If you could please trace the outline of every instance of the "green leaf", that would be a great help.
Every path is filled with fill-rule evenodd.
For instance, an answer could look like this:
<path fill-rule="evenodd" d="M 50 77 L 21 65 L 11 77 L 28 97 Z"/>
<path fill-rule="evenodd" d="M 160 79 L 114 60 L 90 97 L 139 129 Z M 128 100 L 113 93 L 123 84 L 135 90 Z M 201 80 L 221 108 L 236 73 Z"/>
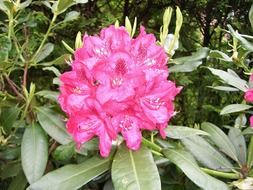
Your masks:
<path fill-rule="evenodd" d="M 73 48 L 70 47 L 66 42 L 62 40 L 63 41 L 61 41 L 64 46 L 66 49 L 67 50 L 72 54 L 74 54 L 75 50 L 74 52 Z"/>
<path fill-rule="evenodd" d="M 48 43 L 46 44 L 45 44 L 38 54 L 35 56 L 34 61 L 37 63 L 43 60 L 50 55 L 54 48 L 54 45 L 52 43 Z"/>
<path fill-rule="evenodd" d="M 22 168 L 21 169 L 21 165 L 20 161 L 12 161 L 14 162 L 10 162 L 3 165 L 2 163 L 0 174 L 0 178 L 4 180 L 5 179 L 10 177 L 14 177 L 17 176 L 17 175 Z"/>
<path fill-rule="evenodd" d="M 251 24 L 252 29 L 253 27 L 253 5 L 252 3 L 249 13 L 249 20 Z"/>
<path fill-rule="evenodd" d="M 232 58 L 230 57 L 226 54 L 220 51 L 216 50 L 211 50 L 208 56 L 210 58 L 216 58 L 223 61 L 228 62 L 233 62 Z"/>
<path fill-rule="evenodd" d="M 190 180 L 200 187 L 205 190 L 228 190 L 228 186 L 224 183 L 208 175 L 201 170 L 192 156 L 187 152 L 182 150 L 170 149 L 164 149 L 163 152 L 166 157 L 180 168 Z"/>
<path fill-rule="evenodd" d="M 247 82 L 236 76 L 230 72 L 226 72 L 222 70 L 210 68 L 208 68 L 213 74 L 217 76 L 225 82 L 223 83 L 226 83 L 239 89 L 243 91 L 243 92 L 247 91 L 248 87 L 247 86 Z"/>
<path fill-rule="evenodd" d="M 61 161 L 65 161 L 70 160 L 73 155 L 75 152 L 75 143 L 73 142 L 71 142 L 65 145 L 58 146 L 54 152 L 53 153 L 53 157 L 57 160 Z"/>
<path fill-rule="evenodd" d="M 19 9 L 23 9 L 29 6 L 32 2 L 32 0 L 27 0 L 23 2 L 19 4 L 18 10 Z"/>
<path fill-rule="evenodd" d="M 56 8 L 54 11 L 56 14 L 60 14 L 64 12 L 70 7 L 75 4 L 74 0 L 59 0 Z"/>
<path fill-rule="evenodd" d="M 71 11 L 66 14 L 64 19 L 63 22 L 67 22 L 72 21 L 78 18 L 80 14 L 79 12 L 75 11 Z"/>
<path fill-rule="evenodd" d="M 206 86 L 209 88 L 211 88 L 217 90 L 230 92 L 239 91 L 237 88 L 235 88 L 227 86 L 214 86 L 216 87 L 210 86 Z"/>
<path fill-rule="evenodd" d="M 37 114 L 39 122 L 45 131 L 54 139 L 61 144 L 67 144 L 71 142 L 72 141 L 71 138 L 66 131 L 65 124 L 63 121 L 63 117 L 62 119 L 61 116 L 52 110 L 46 107 L 40 107 L 38 108 L 37 109 Z"/>
<path fill-rule="evenodd" d="M 209 134 L 203 131 L 197 129 L 181 126 L 175 126 L 169 125 L 165 130 L 167 138 L 168 137 L 174 139 L 181 139 L 197 135 L 209 135 Z"/>
<path fill-rule="evenodd" d="M 43 90 L 38 92 L 37 91 L 36 95 L 41 96 L 43 97 L 54 101 L 57 102 L 58 96 L 59 96 L 59 92 L 47 90 Z"/>
<path fill-rule="evenodd" d="M 46 66 L 59 65 L 66 64 L 66 62 L 70 60 L 71 56 L 70 54 L 63 54 L 63 55 L 52 61 L 48 62 L 44 62 L 37 64 L 39 65 Z"/>
<path fill-rule="evenodd" d="M 21 170 L 15 178 L 13 179 L 8 188 L 8 190 L 24 190 L 26 186 L 27 182 L 26 178 L 22 170 Z"/>
<path fill-rule="evenodd" d="M 231 158 L 237 162 L 238 162 L 237 154 L 235 149 L 233 145 L 226 134 L 219 128 L 213 124 L 208 122 L 204 122 L 201 124 L 201 128 L 205 131 L 211 135 L 209 137 L 217 147 L 223 152 Z"/>
<path fill-rule="evenodd" d="M 242 165 L 246 164 L 246 157 L 247 152 L 245 139 L 243 135 L 241 134 L 241 130 L 237 128 L 232 127 L 229 131 L 228 136 L 230 140 L 234 146 L 237 153 L 237 156 L 239 160 Z"/>
<path fill-rule="evenodd" d="M 2 36 L 1 38 L 0 36 L 0 61 L 4 61 L 8 55 L 11 50 L 12 46 L 11 40 L 6 36 Z"/>
<path fill-rule="evenodd" d="M 220 115 L 230 114 L 231 113 L 240 112 L 246 110 L 247 110 L 253 107 L 253 106 L 248 105 L 244 104 L 231 104 L 226 106 L 221 110 Z"/>
<path fill-rule="evenodd" d="M 111 158 L 102 159 L 97 157 L 93 157 L 89 159 L 80 164 L 76 165 L 67 165 L 51 172 L 42 177 L 40 180 L 31 185 L 30 185 L 29 189 L 32 190 L 72 190 L 80 188 L 82 186 L 101 174 L 109 170 L 111 162 Z"/>
<path fill-rule="evenodd" d="M 0 115 L 0 126 L 2 126 L 3 127 L 5 132 L 8 134 L 9 134 L 13 126 L 13 125 L 17 119 L 20 112 L 20 109 L 16 107 L 10 107 L 12 108 L 2 109 L 2 111 Z"/>
<path fill-rule="evenodd" d="M 182 139 L 183 144 L 185 145 L 187 149 L 191 152 L 198 161 L 205 166 L 212 169 L 222 171 L 230 171 L 233 169 L 233 165 L 231 164 L 227 158 L 226 158 L 211 145 L 204 139 L 202 137 L 198 136 L 193 136 L 195 137 L 191 137 Z"/>
<path fill-rule="evenodd" d="M 169 68 L 169 71 L 170 73 L 175 72 L 190 72 L 196 69 L 197 69 L 198 66 L 202 64 L 202 61 L 189 61 L 183 64 L 177 65 L 175 65 Z"/>
<path fill-rule="evenodd" d="M 22 167 L 24 171 L 25 175 L 27 179 L 30 184 L 33 183 L 39 179 L 40 179 L 43 174 L 45 170 L 48 158 L 48 143 L 46 135 L 42 128 L 37 124 L 32 124 L 31 126 L 27 127 L 23 136 L 21 146 L 21 155 Z"/>
<path fill-rule="evenodd" d="M 202 59 L 206 58 L 210 50 L 208 50 L 210 49 L 205 47 L 203 48 L 202 48 L 195 53 L 193 55 L 179 58 L 175 59 L 174 59 L 170 62 L 177 64 L 171 67 L 170 66 L 169 72 L 190 72 L 194 70 L 200 65 L 202 64 Z"/>
<path fill-rule="evenodd" d="M 253 44 L 248 41 L 244 38 L 236 31 L 235 32 L 231 25 L 227 25 L 230 32 L 232 36 L 240 41 L 242 45 L 245 49 L 251 51 L 252 53 L 253 49 Z"/>
<path fill-rule="evenodd" d="M 161 184 L 159 174 L 151 153 L 150 150 L 145 147 L 141 147 L 138 151 L 133 151 L 129 149 L 123 144 L 118 150 L 114 158 L 112 165 L 112 178 L 115 189 L 122 190 L 161 190 Z"/>
<path fill-rule="evenodd" d="M 184 64 L 188 62 L 199 61 L 207 57 L 208 54 L 210 50 L 208 50 L 210 49 L 205 47 L 198 50 L 198 51 L 194 53 L 190 56 L 183 57 L 175 59 L 174 59 L 170 62 L 177 64 Z"/>
<path fill-rule="evenodd" d="M 45 70 L 53 72 L 58 78 L 61 74 L 59 70 L 55 67 L 53 66 L 49 66 L 51 67 L 45 67 L 43 68 L 44 72 Z"/>

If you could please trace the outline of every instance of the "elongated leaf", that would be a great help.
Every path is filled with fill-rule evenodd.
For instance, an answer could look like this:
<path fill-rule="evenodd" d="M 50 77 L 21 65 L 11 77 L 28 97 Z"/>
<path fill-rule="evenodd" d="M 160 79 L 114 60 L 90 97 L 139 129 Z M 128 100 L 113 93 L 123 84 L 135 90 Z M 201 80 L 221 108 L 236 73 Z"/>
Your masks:
<path fill-rule="evenodd" d="M 31 126 L 27 127 L 23 136 L 21 147 L 21 157 L 22 165 L 25 175 L 27 179 L 30 184 L 33 183 L 39 179 L 43 174 L 45 170 L 48 158 L 48 144 L 46 135 L 42 128 L 37 124 L 32 124 Z"/>
<path fill-rule="evenodd" d="M 181 126 L 173 126 L 169 125 L 165 130 L 166 134 L 167 137 L 175 139 L 181 139 L 197 135 L 209 135 L 209 134 L 203 131 L 197 129 Z"/>
<path fill-rule="evenodd" d="M 41 108 L 37 108 L 37 114 L 39 122 L 45 131 L 53 138 L 58 142 L 61 144 L 67 144 L 71 142 L 72 141 L 70 136 L 67 133 L 65 128 L 65 124 L 59 115 L 52 110 L 48 108 L 44 107 L 39 107 Z"/>
<path fill-rule="evenodd" d="M 242 111 L 247 110 L 251 108 L 252 108 L 252 106 L 244 104 L 232 104 L 230 105 L 229 105 L 225 107 L 221 110 L 220 115 L 223 115 L 233 113 Z"/>
<path fill-rule="evenodd" d="M 43 68 L 44 72 L 45 70 L 53 72 L 58 78 L 61 74 L 59 70 L 55 67 L 54 66 L 50 66 L 49 67 L 45 67 Z"/>
<path fill-rule="evenodd" d="M 236 31 L 235 32 L 231 25 L 227 25 L 230 32 L 232 36 L 240 41 L 242 45 L 245 49 L 251 51 L 252 53 L 253 49 L 253 44 L 244 38 Z"/>
<path fill-rule="evenodd" d="M 211 50 L 208 56 L 208 57 L 212 58 L 216 58 L 219 59 L 223 61 L 229 62 L 233 62 L 232 58 L 230 57 L 226 54 L 220 51 L 216 50 Z"/>
<path fill-rule="evenodd" d="M 97 157 L 94 157 L 80 164 L 76 165 L 67 165 L 63 167 L 53 171 L 49 173 L 44 176 L 38 181 L 31 185 L 30 185 L 29 189 L 32 190 L 74 190 L 79 188 L 101 174 L 108 170 L 110 166 L 111 162 L 111 158 L 102 159 Z"/>
<path fill-rule="evenodd" d="M 249 12 L 249 20 L 251 24 L 252 29 L 253 27 L 253 3 L 252 5 Z"/>
<path fill-rule="evenodd" d="M 205 131 L 211 135 L 209 137 L 213 142 L 219 149 L 230 157 L 234 160 L 238 162 L 237 154 L 235 149 L 233 145 L 226 134 L 219 128 L 213 124 L 208 122 L 204 122 L 201 124 L 201 128 Z"/>
<path fill-rule="evenodd" d="M 112 168 L 112 178 L 115 189 L 121 190 L 152 190 L 161 190 L 161 184 L 159 174 L 151 153 L 146 147 L 143 147 L 137 151 L 133 151 L 128 149 L 125 145 L 120 147 L 115 156 L 113 161 Z"/>
<path fill-rule="evenodd" d="M 35 59 L 34 57 L 35 62 L 39 62 L 43 60 L 48 56 L 50 55 L 54 48 L 54 45 L 52 43 L 48 43 L 44 45 L 44 46 L 36 56 Z"/>
<path fill-rule="evenodd" d="M 221 79 L 226 83 L 239 89 L 243 91 L 243 92 L 247 91 L 248 87 L 247 88 L 247 83 L 246 81 L 241 79 L 242 78 L 239 78 L 228 72 L 226 72 L 222 70 L 210 68 L 208 68 L 213 74 L 217 76 Z"/>
<path fill-rule="evenodd" d="M 80 14 L 79 12 L 75 11 L 71 11 L 67 13 L 63 21 L 63 22 L 67 22 L 72 21 L 78 18 Z"/>
<path fill-rule="evenodd" d="M 195 137 L 191 137 L 182 139 L 183 144 L 185 145 L 187 149 L 191 152 L 198 161 L 209 168 L 216 170 L 225 171 L 230 171 L 233 169 L 233 165 L 231 164 L 227 158 L 226 158 L 211 145 L 204 139 L 202 137 L 198 136 L 193 136 Z"/>
<path fill-rule="evenodd" d="M 236 88 L 235 88 L 227 86 L 214 86 L 216 87 L 210 86 L 206 86 L 209 88 L 216 89 L 214 90 L 226 91 L 230 92 L 231 91 L 240 91 Z"/>
<path fill-rule="evenodd" d="M 232 127 L 229 131 L 228 136 L 230 140 L 234 146 L 237 153 L 237 156 L 241 164 L 246 164 L 246 154 L 247 154 L 245 138 L 244 137 L 241 133 L 241 130 L 237 128 Z"/>
<path fill-rule="evenodd" d="M 59 0 L 57 6 L 56 10 L 54 11 L 58 14 L 60 14 L 64 12 L 70 7 L 75 4 L 75 1 L 73 0 Z"/>
<path fill-rule="evenodd" d="M 228 190 L 228 186 L 224 183 L 208 175 L 201 170 L 192 156 L 187 152 L 182 150 L 170 149 L 164 149 L 163 153 L 169 160 L 175 164 L 184 172 L 187 177 L 197 185 L 205 190 Z"/>
<path fill-rule="evenodd" d="M 197 69 L 198 66 L 202 64 L 202 61 L 188 61 L 190 62 L 185 62 L 187 63 L 172 66 L 169 68 L 169 72 L 173 73 L 174 72 L 190 72 L 196 69 Z"/>
<path fill-rule="evenodd" d="M 172 60 L 172 63 L 179 64 L 184 64 L 188 62 L 200 61 L 201 60 L 207 57 L 208 54 L 210 50 L 208 50 L 210 49 L 205 47 L 198 50 L 198 51 L 194 53 L 190 56 L 183 57 L 175 59 Z"/>
<path fill-rule="evenodd" d="M 36 95 L 41 96 L 48 99 L 52 100 L 56 102 L 58 98 L 59 94 L 59 92 L 47 90 L 43 90 L 38 92 L 37 91 Z"/>
<path fill-rule="evenodd" d="M 70 61 L 71 55 L 69 54 L 63 54 L 63 55 L 59 57 L 52 61 L 48 62 L 42 62 L 37 65 L 40 65 L 45 66 L 60 65 L 65 64 L 69 59 Z"/>

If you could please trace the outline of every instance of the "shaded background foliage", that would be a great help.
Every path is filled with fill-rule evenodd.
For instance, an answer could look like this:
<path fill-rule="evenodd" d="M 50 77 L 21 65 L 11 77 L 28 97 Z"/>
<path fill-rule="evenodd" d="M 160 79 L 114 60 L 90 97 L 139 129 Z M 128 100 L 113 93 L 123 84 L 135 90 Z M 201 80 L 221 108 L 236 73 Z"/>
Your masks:
<path fill-rule="evenodd" d="M 174 7 L 179 6 L 182 11 L 184 17 L 184 21 L 180 34 L 180 47 L 173 58 L 189 55 L 202 46 L 220 50 L 224 52 L 227 51 L 229 35 L 225 31 L 227 24 L 231 24 L 234 29 L 238 29 L 240 33 L 244 33 L 248 34 L 252 32 L 248 18 L 248 12 L 252 2 L 249 0 L 227 0 L 223 1 L 209 0 L 179 0 L 175 1 L 163 0 L 126 0 L 122 1 L 114 0 L 94 0 L 84 4 L 75 5 L 69 9 L 80 12 L 80 17 L 73 21 L 62 24 L 55 29 L 53 35 L 50 36 L 48 41 L 55 43 L 55 50 L 45 61 L 54 59 L 67 52 L 61 42 L 63 40 L 73 47 L 78 30 L 90 34 L 98 33 L 103 28 L 113 23 L 118 20 L 124 23 L 125 16 L 128 16 L 132 22 L 136 16 L 138 20 L 138 24 L 144 25 L 148 31 L 153 33 L 158 37 L 162 23 L 162 13 L 166 7 L 170 6 Z M 227 124 L 233 124 L 235 116 L 231 116 L 219 117 L 219 111 L 226 105 L 241 101 L 242 93 L 238 92 L 232 94 L 212 90 L 206 86 L 219 84 L 219 79 L 211 74 L 205 67 L 206 66 L 223 69 L 232 68 L 243 78 L 243 71 L 239 66 L 234 63 L 226 63 L 215 59 L 209 59 L 204 61 L 202 67 L 195 71 L 190 73 L 175 73 L 171 74 L 170 78 L 176 81 L 177 85 L 185 87 L 182 92 L 177 98 L 177 103 L 176 107 L 179 112 L 172 122 L 178 125 L 193 126 L 204 121 L 210 121 L 218 125 Z M 53 17 L 50 10 L 38 1 L 21 13 L 24 15 L 19 22 L 17 36 L 29 45 L 25 47 L 25 52 L 28 57 L 38 45 L 49 24 L 49 18 Z M 186 189 L 198 189 L 183 173 L 174 166 L 164 164 L 160 169 L 161 178 L 167 180 L 162 180 L 163 189 L 173 189 L 177 190 Z M 36 86 L 37 90 L 44 89 L 53 90 L 57 90 L 58 86 L 53 85 L 54 73 L 34 67 L 29 70 L 28 76 L 28 83 L 36 81 Z M 82 189 L 101 189 L 109 175 L 107 173 L 87 185 Z M 62 165 L 71 162 L 71 161 L 53 161 L 48 164 L 47 169 L 49 171 Z M 20 84 L 22 80 L 19 76 L 21 71 L 17 70 L 11 74 L 11 77 L 16 84 Z M 0 183 L 1 188 L 6 189 L 10 181 L 6 180 Z M 62 71 L 70 70 L 68 66 L 60 65 L 56 67 Z M 0 22 L 3 22 L 8 18 L 0 11 Z M 172 20 L 170 32 L 173 33 L 175 25 L 175 20 Z M 77 155 L 76 162 L 81 162 L 83 158 Z M 42 99 L 36 99 L 42 103 L 49 103 Z M 0 26 L 0 33 L 4 32 L 5 28 Z M 63 13 L 58 19 L 63 20 L 65 15 Z M 20 149 L 13 149 L 9 151 L 17 151 L 18 156 Z M 4 163 L 4 158 L 0 156 L 1 163 Z M 0 83 L 0 90 L 5 89 Z M 253 55 L 249 55 L 249 60 L 251 61 Z M 16 163 L 20 168 L 20 162 Z"/>

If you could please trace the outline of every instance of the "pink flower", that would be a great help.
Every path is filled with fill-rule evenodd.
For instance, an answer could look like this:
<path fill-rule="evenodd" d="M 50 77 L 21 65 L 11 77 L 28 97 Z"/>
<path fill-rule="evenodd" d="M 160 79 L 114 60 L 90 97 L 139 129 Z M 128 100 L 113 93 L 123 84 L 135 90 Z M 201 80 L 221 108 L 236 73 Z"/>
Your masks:
<path fill-rule="evenodd" d="M 124 27 L 115 28 L 114 26 L 110 26 L 102 30 L 99 36 L 92 36 L 84 35 L 83 42 L 83 47 L 76 50 L 74 60 L 72 64 L 72 71 L 67 72 L 62 74 L 60 78 L 61 81 L 59 101 L 61 107 L 68 115 L 67 129 L 77 144 L 82 144 L 97 136 L 99 139 L 100 154 L 105 157 L 109 155 L 113 139 L 114 141 L 119 133 L 124 138 L 128 147 L 133 150 L 138 150 L 142 140 L 142 130 L 159 130 L 162 137 L 166 137 L 164 130 L 172 116 L 175 114 L 173 102 L 176 95 L 180 92 L 181 88 L 176 87 L 174 82 L 167 80 L 168 76 L 168 69 L 166 65 L 168 58 L 163 48 L 155 44 L 156 40 L 153 34 L 146 34 L 144 27 L 141 27 L 140 34 L 133 40 Z"/>
<path fill-rule="evenodd" d="M 244 99 L 248 102 L 253 102 L 253 88 L 251 88 L 247 90 L 244 95 Z M 253 81 L 253 73 L 252 73 L 249 80 L 251 80 L 248 82 L 252 83 Z"/>
<path fill-rule="evenodd" d="M 253 116 L 251 116 L 250 119 L 250 125 L 253 129 Z"/>

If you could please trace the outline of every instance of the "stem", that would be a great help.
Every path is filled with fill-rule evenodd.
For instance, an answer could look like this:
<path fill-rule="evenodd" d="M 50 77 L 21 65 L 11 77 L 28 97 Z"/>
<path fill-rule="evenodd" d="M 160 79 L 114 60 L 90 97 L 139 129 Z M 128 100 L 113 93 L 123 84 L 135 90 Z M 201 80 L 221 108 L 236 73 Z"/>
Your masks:
<path fill-rule="evenodd" d="M 7 82 L 8 83 L 15 94 L 22 99 L 24 99 L 23 95 L 20 93 L 19 92 L 15 86 L 15 84 L 5 73 L 4 76 Z"/>
<path fill-rule="evenodd" d="M 229 179 L 239 179 L 243 177 L 238 173 L 230 173 L 222 172 L 218 171 L 205 168 L 201 168 L 201 170 L 208 174 L 212 175 L 212 176 L 224 178 Z"/>
<path fill-rule="evenodd" d="M 28 67 L 28 63 L 25 63 L 25 65 L 23 77 L 23 87 L 26 88 L 27 82 L 27 77 Z"/>
<path fill-rule="evenodd" d="M 160 146 L 152 142 L 151 142 L 143 137 L 142 138 L 142 143 L 148 147 L 149 147 L 153 150 L 159 153 L 161 153 L 162 149 Z"/>
<path fill-rule="evenodd" d="M 250 140 L 250 142 L 248 148 L 248 152 L 247 156 L 248 154 L 247 160 L 247 164 L 248 168 L 252 168 L 251 167 L 253 163 L 253 135 Z"/>
<path fill-rule="evenodd" d="M 35 57 L 36 57 L 43 47 L 49 35 L 49 33 L 50 33 L 54 23 L 57 17 L 57 14 L 54 14 L 49 26 L 47 31 L 46 34 L 45 34 L 43 39 L 39 47 L 35 53 L 31 60 L 33 61 Z"/>

